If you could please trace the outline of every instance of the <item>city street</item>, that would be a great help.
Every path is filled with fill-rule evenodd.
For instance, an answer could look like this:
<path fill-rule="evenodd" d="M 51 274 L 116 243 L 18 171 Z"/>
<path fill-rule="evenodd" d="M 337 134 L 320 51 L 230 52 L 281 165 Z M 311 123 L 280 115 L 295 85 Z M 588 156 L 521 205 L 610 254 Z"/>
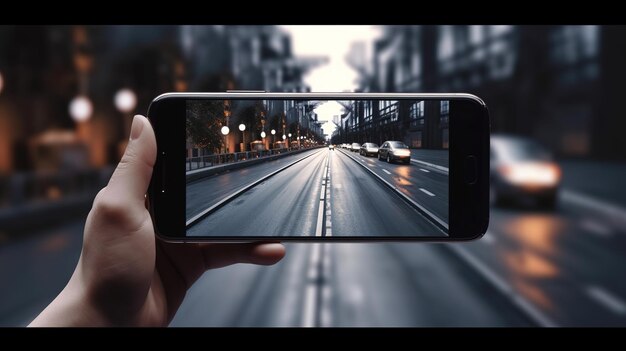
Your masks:
<path fill-rule="evenodd" d="M 416 166 L 391 164 L 342 150 L 332 151 L 322 148 L 230 172 L 213 176 L 188 184 L 187 219 L 192 217 L 237 192 L 243 186 L 286 166 L 291 165 L 227 202 L 221 207 L 188 226 L 188 235 L 295 236 L 321 236 L 325 235 L 348 236 L 439 236 L 445 235 L 433 222 L 433 218 L 444 224 L 448 217 L 447 199 L 448 187 L 447 174 L 423 165 Z M 422 214 L 375 177 L 376 174 L 425 208 L 427 214 Z"/>
<path fill-rule="evenodd" d="M 589 207 L 591 196 L 579 191 L 575 182 L 566 181 L 556 212 L 541 212 L 517 208 L 492 209 L 489 232 L 476 242 L 452 244 L 393 243 L 343 244 L 287 244 L 287 258 L 273 267 L 238 265 L 208 272 L 192 287 L 173 322 L 172 326 L 297 326 L 310 325 L 333 326 L 522 326 L 526 325 L 563 326 L 626 326 L 626 284 L 623 279 L 623 268 L 626 263 L 623 253 L 626 248 L 626 227 L 619 218 L 607 217 L 607 202 Z M 11 283 L 0 288 L 0 325 L 25 325 L 59 292 L 71 274 L 79 254 L 84 218 L 78 218 L 73 222 L 37 233 L 29 239 L 0 246 L 0 280 Z M 337 150 L 331 157 L 331 180 L 337 176 L 332 170 L 349 160 Z M 341 231 L 338 207 L 332 209 L 332 233 Z M 329 151 L 320 149 L 311 152 L 322 159 Z M 626 210 L 612 205 L 613 213 Z M 344 218 L 350 225 L 358 225 L 356 221 Z M 356 186 L 359 182 L 342 183 Z"/>

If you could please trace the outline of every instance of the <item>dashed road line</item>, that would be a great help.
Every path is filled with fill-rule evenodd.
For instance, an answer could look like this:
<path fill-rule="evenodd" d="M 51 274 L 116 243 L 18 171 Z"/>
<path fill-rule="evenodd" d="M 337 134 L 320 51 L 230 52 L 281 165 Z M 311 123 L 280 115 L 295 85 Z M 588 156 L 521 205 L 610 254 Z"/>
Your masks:
<path fill-rule="evenodd" d="M 329 158 L 328 155 L 325 159 L 325 164 L 324 169 L 322 173 L 321 186 L 319 201 L 318 211 L 315 234 L 316 237 L 320 237 L 323 236 L 324 226 L 324 215 L 326 199 L 327 187 L 328 189 L 327 179 Z"/>
<path fill-rule="evenodd" d="M 321 282 L 321 293 L 319 297 L 320 301 L 319 326 L 324 327 L 332 327 L 332 307 L 331 303 L 332 293 L 332 286 L 330 285 L 331 263 L 331 252 L 332 246 L 324 244 L 323 246 L 322 269 L 321 271 L 323 279 L 318 279 L 318 282 Z"/>
<path fill-rule="evenodd" d="M 590 218 L 586 218 L 581 220 L 580 224 L 583 229 L 585 229 L 591 233 L 601 237 L 608 237 L 612 236 L 613 232 L 612 230 L 603 224 L 596 221 L 596 220 Z"/>
<path fill-rule="evenodd" d="M 319 243 L 312 244 L 312 249 L 309 261 L 307 276 L 302 317 L 302 321 L 301 325 L 304 327 L 315 327 L 317 324 L 317 320 L 316 316 L 318 308 L 318 293 L 319 287 L 318 283 L 320 271 L 319 271 L 321 255 L 321 244 Z"/>
<path fill-rule="evenodd" d="M 584 289 L 588 296 L 601 305 L 614 313 L 622 315 L 626 314 L 626 302 L 625 302 L 613 294 L 606 290 L 600 287 L 596 286 L 589 286 Z"/>
<path fill-rule="evenodd" d="M 435 194 L 423 188 L 419 188 L 419 190 L 428 195 L 432 197 L 436 195 Z"/>
<path fill-rule="evenodd" d="M 560 197 L 563 201 L 601 214 L 610 220 L 610 222 L 622 226 L 626 225 L 626 208 L 605 201 L 588 195 L 567 189 L 563 189 L 560 193 Z"/>
<path fill-rule="evenodd" d="M 324 236 L 332 236 L 332 225 L 331 194 L 331 188 L 330 183 L 331 185 L 330 170 L 330 160 L 327 167 L 326 180 L 326 195 L 325 202 L 326 210 L 325 215 L 326 213 L 325 224 L 325 231 Z"/>
<path fill-rule="evenodd" d="M 392 173 L 387 170 L 383 168 L 382 170 L 386 173 L 390 175 L 392 175 L 390 174 Z"/>
<path fill-rule="evenodd" d="M 431 163 L 423 161 L 417 159 L 411 158 L 411 161 L 416 163 L 420 164 L 439 170 L 446 173 L 449 173 L 449 168 Z"/>
<path fill-rule="evenodd" d="M 419 169 L 419 170 L 426 173 L 430 173 L 430 171 L 422 168 Z"/>
<path fill-rule="evenodd" d="M 446 233 L 449 227 L 447 221 L 443 220 L 408 196 L 376 172 L 369 168 L 364 164 L 354 157 L 345 152 L 341 152 L 345 155 L 360 165 L 366 170 L 373 176 L 384 184 L 389 188 L 394 191 L 395 194 L 399 196 L 404 200 L 411 206 L 420 212 L 434 224 L 445 233 Z"/>

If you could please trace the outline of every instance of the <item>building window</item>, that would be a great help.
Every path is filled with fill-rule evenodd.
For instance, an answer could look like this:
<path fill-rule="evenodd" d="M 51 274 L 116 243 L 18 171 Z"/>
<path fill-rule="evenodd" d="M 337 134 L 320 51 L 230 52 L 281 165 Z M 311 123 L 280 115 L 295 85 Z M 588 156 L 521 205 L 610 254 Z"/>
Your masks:
<path fill-rule="evenodd" d="M 450 58 L 454 53 L 454 38 L 453 33 L 452 26 L 448 25 L 443 26 L 439 27 L 439 37 L 438 41 L 439 43 L 437 52 L 437 56 L 439 60 L 444 60 Z"/>
<path fill-rule="evenodd" d="M 559 71 L 557 78 L 558 82 L 564 85 L 571 85 L 586 80 L 591 80 L 597 78 L 598 73 L 597 64 L 597 56 L 599 48 L 599 31 L 598 26 L 590 25 L 581 26 L 579 25 L 564 25 L 554 30 L 550 36 L 550 60 L 556 71 Z"/>
<path fill-rule="evenodd" d="M 398 119 L 397 105 L 397 101 L 383 100 L 379 100 L 379 109 L 381 124 L 385 124 L 397 121 Z"/>
<path fill-rule="evenodd" d="M 372 102 L 370 101 L 365 101 L 363 104 L 363 108 L 364 122 L 368 128 L 371 124 L 373 115 L 372 112 Z"/>
<path fill-rule="evenodd" d="M 441 101 L 440 104 L 440 123 L 448 123 L 449 121 L 449 101 Z"/>
<path fill-rule="evenodd" d="M 422 126 L 424 123 L 424 101 L 419 101 L 421 102 L 416 102 L 410 105 L 409 111 L 409 115 L 412 129 L 419 126 Z"/>

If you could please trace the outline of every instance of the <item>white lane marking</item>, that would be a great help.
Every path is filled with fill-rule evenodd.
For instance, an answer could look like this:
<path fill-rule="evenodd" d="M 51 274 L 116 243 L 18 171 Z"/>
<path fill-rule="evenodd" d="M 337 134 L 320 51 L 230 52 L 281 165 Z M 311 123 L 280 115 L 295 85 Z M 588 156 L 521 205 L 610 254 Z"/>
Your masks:
<path fill-rule="evenodd" d="M 432 197 L 433 196 L 435 196 L 435 194 L 423 188 L 419 188 L 419 190 Z"/>
<path fill-rule="evenodd" d="M 307 284 L 305 289 L 304 304 L 304 309 L 302 315 L 302 327 L 315 327 L 316 322 L 317 300 L 317 293 L 318 287 L 317 280 L 319 273 L 319 268 L 321 245 L 323 244 L 316 243 L 312 245 L 312 250 L 309 262 L 307 277 Z"/>
<path fill-rule="evenodd" d="M 449 168 L 441 166 L 427 162 L 412 158 L 411 157 L 411 161 L 417 163 L 425 165 L 438 170 L 442 171 L 446 173 L 449 173 Z"/>
<path fill-rule="evenodd" d="M 626 302 L 617 297 L 613 294 L 600 287 L 596 286 L 589 286 L 585 288 L 585 292 L 595 301 L 600 304 L 604 307 L 613 312 L 617 314 L 626 314 Z"/>
<path fill-rule="evenodd" d="M 292 306 L 292 308 L 279 308 L 276 325 L 290 325 L 297 323 L 297 319 L 302 317 L 297 313 L 298 309 L 301 305 L 301 293 L 300 288 L 306 285 L 306 275 L 302 274 L 306 270 L 308 259 L 306 254 L 309 250 L 308 246 L 293 247 L 295 252 L 294 257 L 290 263 L 285 277 L 288 284 L 285 290 L 284 306 Z"/>
<path fill-rule="evenodd" d="M 427 173 L 430 173 L 430 171 L 425 169 L 420 168 L 420 171 Z"/>
<path fill-rule="evenodd" d="M 383 168 L 382 170 L 386 173 L 390 175 L 392 175 L 390 174 L 392 173 L 387 170 Z"/>
<path fill-rule="evenodd" d="M 495 273 L 466 250 L 457 245 L 447 245 L 446 247 L 453 252 L 481 275 L 514 304 L 519 308 L 538 325 L 542 327 L 557 327 L 558 325 L 519 294 L 507 283 Z"/>
<path fill-rule="evenodd" d="M 331 271 L 331 257 L 330 250 L 332 249 L 331 245 L 323 245 L 322 271 L 323 279 L 317 281 L 324 281 L 322 289 L 321 287 L 320 306 L 320 321 L 319 325 L 322 327 L 328 327 L 332 326 L 332 311 L 331 304 L 332 290 L 332 286 L 329 284 Z"/>
<path fill-rule="evenodd" d="M 318 208 L 318 212 L 316 225 L 315 236 L 319 237 L 322 236 L 324 221 L 324 214 L 325 208 L 324 208 L 326 193 L 327 186 L 325 185 L 328 171 L 328 156 L 325 160 L 326 165 L 322 174 L 322 182 L 319 200 Z"/>
<path fill-rule="evenodd" d="M 574 191 L 564 189 L 560 192 L 560 196 L 563 201 L 572 203 L 581 207 L 589 209 L 610 217 L 611 220 L 621 226 L 626 226 L 626 209 L 617 205 Z"/>
<path fill-rule="evenodd" d="M 495 243 L 495 239 L 493 234 L 489 232 L 487 232 L 483 237 L 478 240 L 481 241 L 487 244 L 493 244 Z"/>
<path fill-rule="evenodd" d="M 327 168 L 327 183 L 325 204 L 326 206 L 326 222 L 325 233 L 324 231 L 325 236 L 332 236 L 332 221 L 331 198 L 331 191 L 330 162 L 329 160 Z"/>
<path fill-rule="evenodd" d="M 601 223 L 600 223 L 593 219 L 589 218 L 584 218 L 586 219 L 581 220 L 580 224 L 583 229 L 585 229 L 591 233 L 603 237 L 610 237 L 613 233 L 611 229 Z"/>

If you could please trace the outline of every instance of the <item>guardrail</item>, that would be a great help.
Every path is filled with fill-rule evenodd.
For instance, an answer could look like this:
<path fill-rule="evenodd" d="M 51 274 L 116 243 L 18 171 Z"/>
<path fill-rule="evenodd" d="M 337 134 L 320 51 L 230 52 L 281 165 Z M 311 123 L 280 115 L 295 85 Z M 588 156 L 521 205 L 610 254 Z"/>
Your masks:
<path fill-rule="evenodd" d="M 290 151 L 299 150 L 298 148 L 278 148 L 274 149 L 257 151 L 250 151 L 222 154 L 217 154 L 186 158 L 186 171 L 189 171 L 229 163 L 261 158 L 276 155 Z"/>

